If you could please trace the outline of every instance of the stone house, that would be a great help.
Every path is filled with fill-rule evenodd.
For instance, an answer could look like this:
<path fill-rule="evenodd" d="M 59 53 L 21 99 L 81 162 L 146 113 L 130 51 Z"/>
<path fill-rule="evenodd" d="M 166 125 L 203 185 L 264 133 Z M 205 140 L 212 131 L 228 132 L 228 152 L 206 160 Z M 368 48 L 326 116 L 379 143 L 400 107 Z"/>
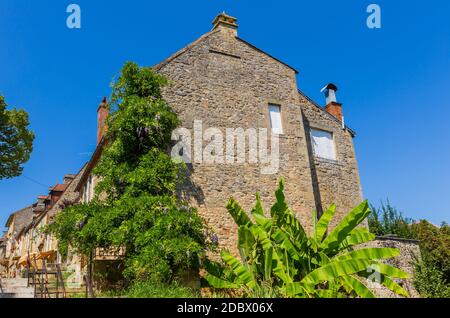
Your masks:
<path fill-rule="evenodd" d="M 279 166 L 275 174 L 262 174 L 265 163 L 238 162 L 213 164 L 193 162 L 189 166 L 190 181 L 179 190 L 180 194 L 191 202 L 217 233 L 221 245 L 233 249 L 237 232 L 234 223 L 224 207 L 232 195 L 247 211 L 253 207 L 256 193 L 260 192 L 265 207 L 269 208 L 274 199 L 274 192 L 281 176 L 286 179 L 286 196 L 291 207 L 297 214 L 306 228 L 310 228 L 311 212 L 315 210 L 321 212 L 333 203 L 337 204 L 337 220 L 363 200 L 353 142 L 354 132 L 343 123 L 342 105 L 336 101 L 337 87 L 332 84 L 326 86 L 327 104 L 324 108 L 314 102 L 298 89 L 296 77 L 298 73 L 294 68 L 252 45 L 238 36 L 236 19 L 223 13 L 214 20 L 212 30 L 159 64 L 153 69 L 169 78 L 172 84 L 163 90 L 163 96 L 182 121 L 182 127 L 194 132 L 199 129 L 206 132 L 209 127 L 225 133 L 229 129 L 268 129 L 268 139 L 275 135 L 279 138 Z M 106 98 L 98 109 L 98 119 L 97 148 L 82 177 L 78 189 L 87 202 L 91 198 L 96 181 L 90 173 L 98 161 L 104 143 L 103 136 L 107 111 Z M 249 157 L 250 148 L 248 144 L 245 148 L 245 158 Z M 203 140 L 203 147 L 209 140 Z M 196 127 L 195 121 L 202 123 Z"/>
<path fill-rule="evenodd" d="M 254 206 L 256 192 L 260 192 L 265 207 L 270 209 L 279 178 L 284 176 L 286 183 L 286 199 L 307 230 L 310 226 L 311 212 L 315 209 L 319 214 L 333 203 L 337 205 L 336 222 L 351 209 L 363 201 L 356 157 L 353 145 L 354 132 L 344 124 L 341 104 L 336 101 L 337 87 L 331 84 L 326 86 L 327 104 L 322 108 L 300 91 L 297 85 L 297 71 L 292 67 L 261 50 L 238 36 L 237 19 L 222 13 L 215 18 L 212 30 L 156 66 L 156 70 L 170 79 L 173 84 L 165 89 L 163 96 L 180 117 L 185 128 L 193 129 L 194 120 L 202 120 L 203 129 L 213 127 L 223 131 L 230 128 L 235 129 L 267 128 L 270 139 L 275 133 L 279 138 L 279 170 L 272 174 L 261 174 L 263 163 L 206 164 L 192 163 L 191 168 L 191 184 L 185 189 L 192 203 L 197 206 L 201 214 L 215 227 L 220 241 L 226 246 L 233 246 L 237 231 L 224 206 L 231 195 L 248 211 Z"/>

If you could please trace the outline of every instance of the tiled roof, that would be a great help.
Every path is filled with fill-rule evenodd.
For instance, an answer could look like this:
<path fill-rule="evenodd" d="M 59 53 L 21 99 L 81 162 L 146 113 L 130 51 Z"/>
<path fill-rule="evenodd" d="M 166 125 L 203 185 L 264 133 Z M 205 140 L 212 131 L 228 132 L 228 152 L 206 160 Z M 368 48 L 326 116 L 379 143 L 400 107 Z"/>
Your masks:
<path fill-rule="evenodd" d="M 57 185 L 49 189 L 52 191 L 62 192 L 66 190 L 67 186 L 67 184 L 57 184 Z"/>

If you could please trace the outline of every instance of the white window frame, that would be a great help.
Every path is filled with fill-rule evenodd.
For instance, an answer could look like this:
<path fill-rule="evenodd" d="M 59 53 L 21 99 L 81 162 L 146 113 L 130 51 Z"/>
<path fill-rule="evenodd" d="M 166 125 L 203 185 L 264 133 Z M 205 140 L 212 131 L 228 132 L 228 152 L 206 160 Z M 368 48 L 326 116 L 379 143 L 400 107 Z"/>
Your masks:
<path fill-rule="evenodd" d="M 315 157 L 328 160 L 337 161 L 337 154 L 335 140 L 333 132 L 317 128 L 310 128 L 310 134 L 312 146 Z M 318 145 L 318 140 L 323 144 Z M 325 138 L 329 136 L 331 138 Z"/>
<path fill-rule="evenodd" d="M 284 134 L 283 120 L 282 115 L 282 107 L 279 105 L 270 103 L 268 106 L 269 120 L 272 133 L 280 135 Z M 274 121 L 276 120 L 280 122 L 278 124 L 274 126 Z M 277 108 L 278 112 L 273 111 Z"/>

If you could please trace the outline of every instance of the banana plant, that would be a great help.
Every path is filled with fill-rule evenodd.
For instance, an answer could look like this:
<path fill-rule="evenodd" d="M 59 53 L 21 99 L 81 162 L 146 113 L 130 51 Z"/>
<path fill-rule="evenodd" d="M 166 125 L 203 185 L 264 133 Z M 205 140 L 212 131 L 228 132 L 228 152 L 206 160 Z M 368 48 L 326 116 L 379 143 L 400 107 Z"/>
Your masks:
<path fill-rule="evenodd" d="M 300 222 L 288 205 L 284 193 L 284 182 L 282 178 L 275 193 L 276 200 L 270 210 L 270 217 L 266 216 L 259 194 L 256 195 L 256 204 L 249 216 L 232 197 L 227 204 L 227 210 L 238 226 L 238 247 L 240 260 L 226 250 L 221 253 L 222 263 L 206 260 L 205 265 L 206 272 L 205 279 L 209 286 L 219 289 L 238 289 L 247 291 L 248 295 L 316 298 L 317 297 L 351 297 L 374 298 L 374 294 L 367 285 L 367 281 L 376 278 L 378 283 L 399 295 L 408 297 L 408 293 L 394 279 L 408 279 L 408 273 L 382 262 L 382 261 L 399 255 L 399 250 L 390 248 L 371 248 L 358 246 L 376 239 L 361 223 L 370 215 L 368 201 L 363 202 L 347 214 L 334 228 L 330 229 L 330 223 L 337 211 L 334 204 L 318 218 L 315 212 L 311 213 L 313 228 L 311 235 L 307 234 Z"/>

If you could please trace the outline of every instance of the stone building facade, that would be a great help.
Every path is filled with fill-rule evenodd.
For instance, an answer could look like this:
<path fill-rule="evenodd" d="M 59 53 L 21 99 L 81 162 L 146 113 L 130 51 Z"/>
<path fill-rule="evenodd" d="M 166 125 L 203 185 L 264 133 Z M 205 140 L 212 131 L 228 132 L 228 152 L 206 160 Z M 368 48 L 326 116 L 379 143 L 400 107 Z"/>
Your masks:
<path fill-rule="evenodd" d="M 163 92 L 163 96 L 180 117 L 183 127 L 194 130 L 194 121 L 203 121 L 200 129 L 217 128 L 225 134 L 226 129 L 266 128 L 272 135 L 270 107 L 274 105 L 280 109 L 282 132 L 279 136 L 280 166 L 275 174 L 261 174 L 262 163 L 218 164 L 192 163 L 190 167 L 190 183 L 182 190 L 217 232 L 221 243 L 226 247 L 234 249 L 236 235 L 236 226 L 224 207 L 232 195 L 247 211 L 253 207 L 256 193 L 260 192 L 265 208 L 269 209 L 274 200 L 274 192 L 281 176 L 286 180 L 286 198 L 306 228 L 310 228 L 311 213 L 315 208 L 319 213 L 333 203 L 337 204 L 337 220 L 363 200 L 353 142 L 354 132 L 343 124 L 341 105 L 332 99 L 327 107 L 319 106 L 301 92 L 297 87 L 296 70 L 237 36 L 237 19 L 221 13 L 214 21 L 213 30 L 156 66 L 156 70 L 170 79 L 171 83 Z M 335 156 L 331 159 L 320 158 L 315 151 L 311 135 L 312 128 L 331 136 Z"/>

